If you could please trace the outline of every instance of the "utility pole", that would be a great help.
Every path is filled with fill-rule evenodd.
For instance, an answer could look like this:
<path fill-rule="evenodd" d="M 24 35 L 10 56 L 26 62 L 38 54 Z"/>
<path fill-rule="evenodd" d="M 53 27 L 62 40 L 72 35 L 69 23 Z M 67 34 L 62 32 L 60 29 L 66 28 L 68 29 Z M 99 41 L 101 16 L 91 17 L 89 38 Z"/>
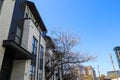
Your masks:
<path fill-rule="evenodd" d="M 114 64 L 111 53 L 110 56 L 110 57 L 112 64 L 114 71 L 115 76 L 117 79 L 118 80 L 118 77 Z"/>
<path fill-rule="evenodd" d="M 99 65 L 97 65 L 98 70 L 99 80 L 102 80 L 100 78 L 100 74 Z"/>

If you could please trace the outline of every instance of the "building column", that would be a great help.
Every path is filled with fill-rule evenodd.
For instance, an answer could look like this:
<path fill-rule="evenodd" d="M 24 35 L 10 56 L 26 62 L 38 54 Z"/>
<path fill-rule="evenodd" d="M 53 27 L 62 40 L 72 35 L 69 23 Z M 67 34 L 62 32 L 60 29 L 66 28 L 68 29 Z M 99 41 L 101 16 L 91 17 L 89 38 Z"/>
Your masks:
<path fill-rule="evenodd" d="M 29 78 L 30 74 L 30 60 L 14 60 L 13 65 L 12 73 L 11 76 L 11 80 L 30 80 L 30 76 Z"/>
<path fill-rule="evenodd" d="M 35 67 L 36 65 L 35 70 L 35 80 L 39 80 L 38 73 L 39 75 L 39 52 L 37 52 L 36 57 L 36 63 Z M 37 47 L 38 47 L 38 46 L 37 45 Z M 37 51 L 38 51 L 38 50 L 37 49 Z"/>

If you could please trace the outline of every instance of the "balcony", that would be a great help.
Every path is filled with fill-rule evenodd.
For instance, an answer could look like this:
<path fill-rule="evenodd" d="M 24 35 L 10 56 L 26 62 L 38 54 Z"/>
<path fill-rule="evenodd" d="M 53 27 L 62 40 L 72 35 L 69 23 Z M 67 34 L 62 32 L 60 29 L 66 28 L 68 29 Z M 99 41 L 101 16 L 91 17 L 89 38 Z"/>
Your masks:
<path fill-rule="evenodd" d="M 28 59 L 32 60 L 33 58 L 33 54 L 32 54 L 23 48 L 14 41 L 10 40 L 4 40 L 3 43 L 3 45 L 6 49 L 7 55 L 9 55 L 13 57 L 13 59 L 27 59 L 30 60 Z"/>

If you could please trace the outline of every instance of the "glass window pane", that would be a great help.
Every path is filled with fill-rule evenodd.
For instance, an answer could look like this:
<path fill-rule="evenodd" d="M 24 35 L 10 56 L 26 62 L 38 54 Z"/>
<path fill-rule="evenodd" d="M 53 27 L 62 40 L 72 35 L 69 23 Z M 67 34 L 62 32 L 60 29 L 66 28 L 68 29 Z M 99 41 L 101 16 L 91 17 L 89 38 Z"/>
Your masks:
<path fill-rule="evenodd" d="M 35 49 L 35 54 L 37 52 L 36 49 L 37 48 L 33 48 Z"/>
<path fill-rule="evenodd" d="M 0 11 L 2 6 L 3 0 L 0 0 Z"/>
<path fill-rule="evenodd" d="M 33 37 L 32 44 L 33 46 L 34 44 L 34 39 Z"/>
<path fill-rule="evenodd" d="M 43 65 L 43 57 L 44 49 L 41 45 L 40 47 L 40 53 L 38 54 L 40 54 L 39 58 L 40 62 L 39 65 L 40 63 L 40 68 L 42 71 Z"/>
<path fill-rule="evenodd" d="M 34 53 L 34 48 L 32 48 L 32 53 Z"/>
<path fill-rule="evenodd" d="M 21 30 L 18 26 L 16 31 L 15 38 L 15 42 L 19 44 L 21 39 Z"/>
<path fill-rule="evenodd" d="M 16 36 L 15 38 L 15 42 L 19 44 L 20 40 L 20 38 Z"/>
<path fill-rule="evenodd" d="M 35 68 L 32 64 L 30 67 L 30 77 L 31 79 L 29 80 L 34 80 L 35 76 Z"/>
<path fill-rule="evenodd" d="M 16 34 L 19 38 L 21 35 L 21 30 L 18 26 L 17 28 Z"/>
<path fill-rule="evenodd" d="M 37 47 L 37 41 L 35 39 L 35 47 Z"/>
<path fill-rule="evenodd" d="M 0 0 L 0 8 L 2 4 L 2 0 Z"/>
<path fill-rule="evenodd" d="M 36 53 L 36 48 L 34 46 L 34 53 Z"/>
<path fill-rule="evenodd" d="M 37 41 L 33 36 L 32 47 L 32 53 L 35 54 L 36 54 L 37 50 Z"/>

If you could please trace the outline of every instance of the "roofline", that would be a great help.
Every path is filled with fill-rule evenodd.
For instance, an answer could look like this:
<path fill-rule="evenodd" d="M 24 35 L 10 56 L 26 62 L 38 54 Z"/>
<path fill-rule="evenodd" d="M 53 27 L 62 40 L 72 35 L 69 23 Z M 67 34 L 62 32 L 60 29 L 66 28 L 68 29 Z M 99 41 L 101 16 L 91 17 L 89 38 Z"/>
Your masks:
<path fill-rule="evenodd" d="M 50 46 L 54 49 L 55 47 L 53 40 L 52 41 L 51 37 L 47 36 L 44 36 L 44 39 L 49 42 L 47 43 L 51 45 Z"/>
<path fill-rule="evenodd" d="M 34 3 L 34 2 L 29 1 L 25 1 L 26 4 L 29 8 L 31 12 L 36 20 L 36 21 L 40 27 L 41 30 L 42 28 L 42 31 L 47 32 L 47 30 L 43 21 Z"/>

